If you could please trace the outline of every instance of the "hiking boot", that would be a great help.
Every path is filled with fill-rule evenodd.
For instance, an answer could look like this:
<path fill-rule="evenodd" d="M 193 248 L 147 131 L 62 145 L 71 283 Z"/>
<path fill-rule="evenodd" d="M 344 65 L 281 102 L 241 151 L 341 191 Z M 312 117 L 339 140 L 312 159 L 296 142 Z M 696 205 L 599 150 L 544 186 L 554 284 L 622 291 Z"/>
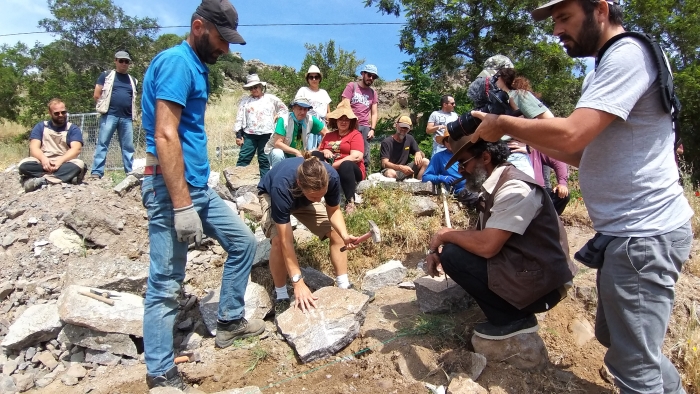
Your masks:
<path fill-rule="evenodd" d="M 514 336 L 520 334 L 537 332 L 539 328 L 537 319 L 534 314 L 529 317 L 514 321 L 505 325 L 497 326 L 488 322 L 477 324 L 474 329 L 474 335 L 482 338 L 494 340 L 503 340 Z"/>
<path fill-rule="evenodd" d="M 289 298 L 285 298 L 283 299 L 279 299 L 275 300 L 274 307 L 274 312 L 276 317 L 277 317 L 290 308 L 291 304 L 291 299 Z"/>
<path fill-rule="evenodd" d="M 363 294 L 368 296 L 369 298 L 368 302 L 370 303 L 374 301 L 375 299 L 375 292 L 369 290 L 365 290 L 356 288 L 354 284 L 349 284 L 351 285 L 347 288 L 350 289 L 361 292 Z"/>
<path fill-rule="evenodd" d="M 47 184 L 47 182 L 45 178 L 41 177 L 42 178 L 30 178 L 25 181 L 23 185 L 25 192 L 28 193 L 36 190 L 41 188 L 43 185 Z"/>
<path fill-rule="evenodd" d="M 184 392 L 190 388 L 183 381 L 181 376 L 178 371 L 176 366 L 174 366 L 163 375 L 157 376 L 146 376 L 146 382 L 149 389 L 157 387 L 174 387 Z"/>
<path fill-rule="evenodd" d="M 259 319 L 252 319 L 249 321 L 243 318 L 225 322 L 217 321 L 217 331 L 215 341 L 216 348 L 225 348 L 233 344 L 235 340 L 245 338 L 262 334 L 265 330 L 265 324 L 263 320 Z"/>
<path fill-rule="evenodd" d="M 92 180 L 100 180 L 102 178 L 99 174 L 95 173 L 91 173 L 89 178 Z"/>

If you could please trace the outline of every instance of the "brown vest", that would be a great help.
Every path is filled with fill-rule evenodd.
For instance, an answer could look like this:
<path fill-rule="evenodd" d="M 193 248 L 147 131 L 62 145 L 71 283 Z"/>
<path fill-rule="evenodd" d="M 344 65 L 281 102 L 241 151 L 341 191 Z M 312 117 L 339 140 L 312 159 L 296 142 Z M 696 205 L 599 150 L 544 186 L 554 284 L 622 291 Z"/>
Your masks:
<path fill-rule="evenodd" d="M 480 231 L 490 216 L 496 192 L 509 180 L 520 180 L 535 188 L 540 189 L 542 197 L 542 208 L 537 216 L 533 218 L 523 235 L 513 233 L 497 255 L 487 260 L 488 280 L 489 289 L 520 310 L 548 293 L 560 287 L 573 278 L 578 269 L 574 265 L 569 256 L 568 243 L 565 230 L 555 210 L 552 202 L 543 188 L 535 183 L 533 179 L 508 163 L 506 168 L 502 173 L 491 195 L 485 193 L 485 203 L 479 225 Z"/>
<path fill-rule="evenodd" d="M 66 122 L 65 131 L 57 132 L 48 127 L 48 122 L 44 120 L 44 130 L 43 132 L 41 149 L 47 158 L 59 157 L 65 155 L 70 148 L 67 142 L 67 134 L 71 126 L 71 122 Z"/>

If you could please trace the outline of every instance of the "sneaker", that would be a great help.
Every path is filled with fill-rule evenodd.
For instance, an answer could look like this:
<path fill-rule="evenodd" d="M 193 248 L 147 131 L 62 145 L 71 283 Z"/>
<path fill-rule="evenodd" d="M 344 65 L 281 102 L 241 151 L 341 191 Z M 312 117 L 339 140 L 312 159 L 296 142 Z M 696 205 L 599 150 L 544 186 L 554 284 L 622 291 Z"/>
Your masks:
<path fill-rule="evenodd" d="M 217 331 L 215 341 L 216 348 L 225 348 L 233 344 L 234 340 L 260 335 L 265 331 L 265 324 L 263 320 L 259 319 L 252 319 L 249 321 L 244 318 L 233 320 L 226 323 L 217 320 Z"/>
<path fill-rule="evenodd" d="M 157 376 L 147 376 L 146 381 L 148 388 L 151 389 L 157 387 L 173 387 L 185 392 L 189 387 L 183 381 L 181 376 L 178 371 L 176 366 L 174 366 L 163 375 Z"/>
<path fill-rule="evenodd" d="M 93 180 L 98 180 L 102 178 L 99 174 L 93 173 L 91 174 L 90 175 L 90 179 Z"/>
<path fill-rule="evenodd" d="M 28 193 L 36 190 L 41 188 L 43 185 L 47 184 L 47 182 L 45 178 L 41 177 L 42 178 L 30 178 L 25 181 L 23 185 L 25 192 Z"/>
<path fill-rule="evenodd" d="M 353 284 L 349 284 L 351 285 L 347 288 L 349 289 L 361 292 L 363 294 L 368 296 L 369 297 L 369 301 L 368 302 L 372 303 L 375 299 L 375 292 L 369 290 L 365 290 L 359 289 Z"/>
<path fill-rule="evenodd" d="M 539 328 L 535 315 L 521 319 L 499 327 L 488 322 L 477 324 L 474 329 L 474 335 L 482 338 L 494 340 L 503 340 L 514 336 L 520 334 L 537 332 Z"/>
<path fill-rule="evenodd" d="M 285 298 L 283 299 L 279 299 L 275 300 L 274 307 L 274 312 L 276 317 L 280 315 L 288 309 L 290 308 L 291 304 L 291 299 L 289 298 Z"/>

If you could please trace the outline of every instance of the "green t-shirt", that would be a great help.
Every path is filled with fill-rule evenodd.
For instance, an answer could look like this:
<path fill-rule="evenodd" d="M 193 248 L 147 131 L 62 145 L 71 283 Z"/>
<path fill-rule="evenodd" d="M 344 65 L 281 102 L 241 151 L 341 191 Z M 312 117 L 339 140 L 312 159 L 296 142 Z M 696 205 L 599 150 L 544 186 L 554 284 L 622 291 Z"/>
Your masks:
<path fill-rule="evenodd" d="M 546 106 L 530 92 L 525 90 L 512 90 L 508 93 L 509 97 L 513 99 L 516 105 L 526 118 L 533 119 L 548 110 Z"/>
<path fill-rule="evenodd" d="M 304 144 L 301 140 L 302 128 L 300 123 L 294 122 L 294 132 L 290 143 L 290 147 L 300 150 L 302 149 Z M 315 116 L 312 116 L 313 124 L 310 131 L 313 134 L 319 134 L 321 130 L 325 127 L 325 124 Z M 286 136 L 286 132 L 284 124 L 284 118 L 280 117 L 277 121 L 275 129 L 275 134 L 278 134 L 282 136 Z M 289 154 L 285 152 L 285 158 L 294 157 L 294 155 Z M 290 113 L 290 117 L 295 115 L 292 113 Z M 293 121 L 292 119 L 288 119 L 288 121 Z"/>

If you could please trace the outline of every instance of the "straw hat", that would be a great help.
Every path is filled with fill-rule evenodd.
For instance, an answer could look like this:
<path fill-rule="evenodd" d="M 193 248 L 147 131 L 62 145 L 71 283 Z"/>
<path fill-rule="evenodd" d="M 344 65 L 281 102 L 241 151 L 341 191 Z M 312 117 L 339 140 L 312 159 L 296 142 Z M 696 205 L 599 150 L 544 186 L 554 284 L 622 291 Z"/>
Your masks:
<path fill-rule="evenodd" d="M 357 119 L 357 116 L 353 112 L 350 105 L 347 101 L 342 101 L 336 108 L 335 110 L 327 114 L 326 118 L 330 120 L 332 119 L 336 120 L 343 116 L 345 116 L 352 120 L 353 119 Z"/>
<path fill-rule="evenodd" d="M 449 137 L 449 132 L 446 130 L 445 130 L 443 135 L 441 136 L 439 135 L 435 137 L 436 142 L 439 144 L 444 146 L 445 139 Z"/>

